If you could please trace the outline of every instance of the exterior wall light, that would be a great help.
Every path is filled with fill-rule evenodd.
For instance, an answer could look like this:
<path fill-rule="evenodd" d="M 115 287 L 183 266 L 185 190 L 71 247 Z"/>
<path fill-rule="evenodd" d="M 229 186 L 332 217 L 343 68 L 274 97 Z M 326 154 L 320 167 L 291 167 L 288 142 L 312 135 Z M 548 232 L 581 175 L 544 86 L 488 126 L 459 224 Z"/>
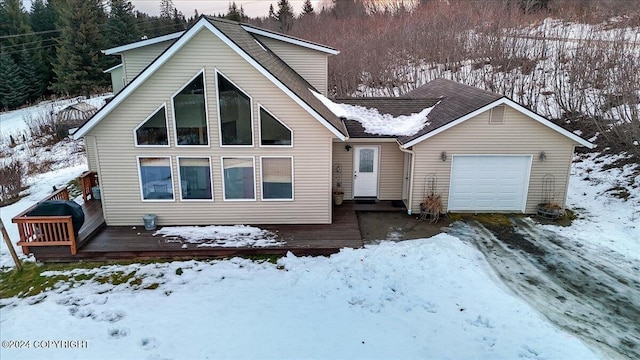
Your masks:
<path fill-rule="evenodd" d="M 547 157 L 546 153 L 543 151 L 542 150 L 539 154 L 539 160 L 541 161 L 545 161 Z"/>
<path fill-rule="evenodd" d="M 447 155 L 445 151 L 443 151 L 442 153 L 441 151 L 440 158 L 444 163 L 447 159 Z"/>
<path fill-rule="evenodd" d="M 348 144 L 345 146 L 345 150 L 348 152 L 351 150 L 352 146 Z"/>

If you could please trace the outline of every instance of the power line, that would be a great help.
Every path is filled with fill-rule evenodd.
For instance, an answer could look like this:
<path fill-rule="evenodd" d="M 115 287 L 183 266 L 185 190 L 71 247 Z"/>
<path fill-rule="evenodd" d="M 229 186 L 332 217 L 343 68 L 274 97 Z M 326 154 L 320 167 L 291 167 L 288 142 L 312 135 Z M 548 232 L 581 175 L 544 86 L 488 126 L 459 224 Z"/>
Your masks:
<path fill-rule="evenodd" d="M 50 30 L 44 31 L 34 32 L 19 34 L 8 35 L 0 36 L 0 39 L 14 38 L 18 37 L 36 35 L 49 33 L 62 31 L 60 29 L 56 29 L 54 30 Z"/>

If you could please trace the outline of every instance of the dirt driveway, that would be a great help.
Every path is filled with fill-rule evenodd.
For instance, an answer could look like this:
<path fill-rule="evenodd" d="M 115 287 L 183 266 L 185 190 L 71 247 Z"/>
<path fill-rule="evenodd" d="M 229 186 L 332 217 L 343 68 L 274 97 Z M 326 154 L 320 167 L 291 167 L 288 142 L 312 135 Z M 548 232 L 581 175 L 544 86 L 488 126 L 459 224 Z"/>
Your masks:
<path fill-rule="evenodd" d="M 630 359 L 640 359 L 640 263 L 614 252 L 587 250 L 580 243 L 545 230 L 538 226 L 530 219 L 510 217 L 510 225 L 488 225 L 489 229 L 475 220 L 459 221 L 452 224 L 448 233 L 474 245 L 482 252 L 499 277 L 510 289 L 558 326 L 576 335 L 607 358 Z"/>
<path fill-rule="evenodd" d="M 583 248 L 579 242 L 563 237 L 537 226 L 533 220 L 512 216 L 499 216 L 500 221 L 494 223 L 485 221 L 486 227 L 471 217 L 451 223 L 445 219 L 433 224 L 402 213 L 358 213 L 358 219 L 364 243 L 376 243 L 382 240 L 396 241 L 429 237 L 444 231 L 471 244 L 479 249 L 506 286 L 517 295 L 529 303 L 553 323 L 578 337 L 605 358 L 624 359 L 640 359 L 640 263 L 616 253 Z"/>

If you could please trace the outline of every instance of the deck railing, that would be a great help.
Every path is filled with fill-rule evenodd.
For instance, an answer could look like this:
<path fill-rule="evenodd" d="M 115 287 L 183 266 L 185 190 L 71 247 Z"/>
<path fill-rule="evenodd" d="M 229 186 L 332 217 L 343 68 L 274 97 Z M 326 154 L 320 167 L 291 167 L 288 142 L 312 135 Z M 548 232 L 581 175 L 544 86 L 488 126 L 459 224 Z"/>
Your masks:
<path fill-rule="evenodd" d="M 88 198 L 91 197 L 91 199 L 96 199 L 96 198 L 93 192 L 93 188 L 98 184 L 97 173 L 92 171 L 87 171 L 80 175 L 80 181 L 82 190 L 82 194 L 84 202 L 87 202 Z"/>
<path fill-rule="evenodd" d="M 34 246 L 70 246 L 71 254 L 76 255 L 77 249 L 76 242 L 76 238 L 72 223 L 72 218 L 70 215 L 60 216 L 26 216 L 26 214 L 36 207 L 39 203 L 29 208 L 13 218 L 12 222 L 17 224 L 19 232 L 20 240 L 16 244 L 21 246 L 24 254 L 29 254 L 29 247 Z M 67 188 L 57 190 L 42 201 L 55 200 L 69 200 L 69 194 Z"/>

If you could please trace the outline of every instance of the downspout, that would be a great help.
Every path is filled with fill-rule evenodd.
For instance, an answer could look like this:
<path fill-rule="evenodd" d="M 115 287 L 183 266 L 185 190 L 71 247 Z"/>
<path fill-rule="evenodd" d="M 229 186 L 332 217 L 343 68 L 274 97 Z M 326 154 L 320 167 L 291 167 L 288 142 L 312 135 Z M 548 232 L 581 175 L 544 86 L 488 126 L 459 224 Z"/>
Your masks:
<path fill-rule="evenodd" d="M 399 148 L 401 152 L 407 153 L 411 155 L 410 174 L 409 185 L 408 204 L 407 213 L 408 215 L 412 215 L 412 211 L 411 207 L 413 199 L 414 174 L 415 160 L 415 152 L 412 150 L 410 150 L 403 148 L 401 144 L 399 144 Z"/>

